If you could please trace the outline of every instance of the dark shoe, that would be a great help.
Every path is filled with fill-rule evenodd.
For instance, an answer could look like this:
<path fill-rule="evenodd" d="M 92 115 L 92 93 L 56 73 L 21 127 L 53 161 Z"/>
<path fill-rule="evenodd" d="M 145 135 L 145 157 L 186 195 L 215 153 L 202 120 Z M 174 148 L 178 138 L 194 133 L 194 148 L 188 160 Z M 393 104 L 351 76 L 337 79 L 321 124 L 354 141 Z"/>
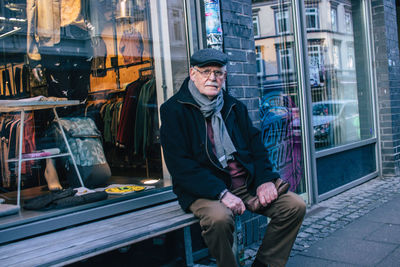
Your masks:
<path fill-rule="evenodd" d="M 251 267 L 268 267 L 268 265 L 266 264 L 261 263 L 256 257 Z"/>

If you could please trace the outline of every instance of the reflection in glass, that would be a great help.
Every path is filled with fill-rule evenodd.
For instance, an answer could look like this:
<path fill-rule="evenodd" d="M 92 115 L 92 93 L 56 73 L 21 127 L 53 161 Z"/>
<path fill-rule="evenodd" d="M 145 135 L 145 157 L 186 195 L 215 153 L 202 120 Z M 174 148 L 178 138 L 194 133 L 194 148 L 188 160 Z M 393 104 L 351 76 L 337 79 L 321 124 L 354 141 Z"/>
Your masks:
<path fill-rule="evenodd" d="M 263 142 L 269 153 L 270 160 L 275 170 L 279 172 L 281 177 L 291 182 L 291 190 L 300 194 L 305 192 L 305 180 L 303 174 L 302 149 L 299 110 L 297 76 L 295 61 L 295 50 L 290 1 L 253 1 L 253 20 L 257 18 L 259 27 L 255 38 L 258 85 L 260 96 L 260 104 L 261 126 Z M 310 11 L 310 23 L 311 27 L 317 27 L 315 11 Z"/>
<path fill-rule="evenodd" d="M 108 199 L 118 200 L 146 195 L 168 185 L 164 182 L 159 135 L 158 109 L 166 87 L 156 86 L 168 78 L 180 85 L 188 73 L 187 42 L 184 2 L 180 0 L 163 1 L 167 7 L 162 9 L 152 5 L 155 1 L 115 0 L 62 1 L 44 0 L 10 0 L 5 4 L 0 4 L 0 13 L 2 20 L 0 27 L 2 59 L 0 66 L 0 99 L 8 99 L 14 104 L 16 100 L 39 96 L 48 97 L 53 101 L 78 100 L 75 106 L 58 108 L 57 112 L 61 119 L 85 186 L 100 191 L 108 186 L 133 190 L 106 195 Z M 63 136 L 54 121 L 54 116 L 51 110 L 29 111 L 25 117 L 23 143 L 21 147 L 17 141 L 20 127 L 20 115 L 7 111 L 0 114 L 0 198 L 6 199 L 6 204 L 17 204 L 17 175 L 21 174 L 21 203 L 23 208 L 26 201 L 59 189 L 75 188 L 80 185 L 72 161 L 65 157 L 66 147 L 63 141 Z M 22 163 L 20 173 L 17 166 L 20 146 L 24 157 L 33 159 Z M 51 214 L 53 206 L 48 206 L 45 211 L 40 210 L 37 214 Z M 153 33 L 155 28 L 166 35 L 162 38 Z M 142 185 L 144 190 L 134 190 L 129 185 Z M 22 213 L 12 219 L 21 220 L 25 214 L 22 207 Z M 155 53 L 161 47 L 170 54 Z M 160 23 L 160 17 L 166 18 L 168 23 Z M 162 60 L 164 64 L 162 71 L 158 71 Z M 172 94 L 173 86 L 169 86 L 167 90 Z"/>
<path fill-rule="evenodd" d="M 372 131 L 371 112 L 369 111 L 360 116 L 361 107 L 367 105 L 370 99 L 367 90 L 366 68 L 363 60 L 366 60 L 364 38 L 355 38 L 356 34 L 362 37 L 364 23 L 360 21 L 361 7 L 354 4 L 362 1 L 306 1 L 305 6 L 307 17 L 307 34 L 309 70 L 313 108 L 312 119 L 313 123 L 315 147 L 321 149 L 337 146 L 371 137 Z M 316 25 L 310 22 L 319 15 L 319 29 L 310 27 Z M 360 23 L 352 23 L 355 18 Z M 311 10 L 315 15 L 311 18 Z M 357 55 L 360 62 L 356 62 Z M 326 4 L 329 8 L 323 8 Z"/>
<path fill-rule="evenodd" d="M 173 91 L 176 92 L 178 91 L 181 85 L 188 74 L 188 64 L 187 51 L 186 34 L 184 17 L 184 10 L 183 1 L 179 0 L 175 0 L 171 1 L 167 1 L 168 11 L 168 16 L 171 58 L 171 62 L 167 64 L 170 65 L 172 70 L 173 84 Z"/>

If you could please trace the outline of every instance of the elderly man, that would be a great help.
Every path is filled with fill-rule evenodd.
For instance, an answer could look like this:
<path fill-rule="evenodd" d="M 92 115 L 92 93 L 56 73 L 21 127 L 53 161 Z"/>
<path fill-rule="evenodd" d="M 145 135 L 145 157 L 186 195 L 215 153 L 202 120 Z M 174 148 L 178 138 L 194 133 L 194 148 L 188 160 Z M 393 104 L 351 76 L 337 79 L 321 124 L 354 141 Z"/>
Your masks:
<path fill-rule="evenodd" d="M 204 240 L 212 256 L 216 258 L 217 265 L 229 267 L 237 266 L 232 250 L 234 226 L 234 215 L 241 215 L 247 209 L 271 218 L 253 266 L 285 266 L 305 213 L 305 202 L 294 193 L 289 192 L 278 195 L 275 181 L 279 178 L 279 174 L 273 172 L 265 149 L 261 141 L 260 131 L 253 127 L 245 105 L 226 93 L 222 88 L 225 84 L 227 57 L 225 53 L 212 49 L 202 49 L 193 54 L 191 60 L 190 76 L 184 82 L 178 92 L 161 106 L 161 141 L 166 164 L 172 177 L 174 191 L 183 210 L 192 213 L 199 218 Z"/>

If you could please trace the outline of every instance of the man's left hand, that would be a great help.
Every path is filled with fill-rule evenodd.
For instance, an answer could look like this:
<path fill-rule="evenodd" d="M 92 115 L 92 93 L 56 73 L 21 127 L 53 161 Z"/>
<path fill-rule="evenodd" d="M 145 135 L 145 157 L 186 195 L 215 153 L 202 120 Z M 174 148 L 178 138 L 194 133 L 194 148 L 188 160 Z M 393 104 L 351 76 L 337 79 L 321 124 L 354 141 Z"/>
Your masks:
<path fill-rule="evenodd" d="M 261 205 L 265 207 L 276 199 L 277 199 L 278 195 L 277 191 L 275 187 L 274 183 L 270 182 L 266 182 L 266 183 L 260 185 L 257 189 L 257 196 Z"/>

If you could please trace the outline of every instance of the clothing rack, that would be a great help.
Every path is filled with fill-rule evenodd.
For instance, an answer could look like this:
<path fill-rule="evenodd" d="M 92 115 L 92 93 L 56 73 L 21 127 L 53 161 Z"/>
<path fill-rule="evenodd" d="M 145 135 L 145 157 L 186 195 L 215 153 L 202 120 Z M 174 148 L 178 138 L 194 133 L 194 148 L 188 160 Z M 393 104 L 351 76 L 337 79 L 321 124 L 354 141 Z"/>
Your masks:
<path fill-rule="evenodd" d="M 153 62 L 153 60 L 143 60 L 143 61 L 132 63 L 124 65 L 119 65 L 111 67 L 105 68 L 106 71 L 118 69 L 124 68 L 128 68 L 132 66 L 142 65 L 148 63 L 152 64 Z"/>
<path fill-rule="evenodd" d="M 149 66 L 151 67 L 146 67 L 139 69 L 139 78 L 141 78 L 145 76 L 150 76 L 148 75 L 143 75 L 143 72 L 148 71 L 152 71 L 154 70 L 154 66 Z"/>
<path fill-rule="evenodd" d="M 113 94 L 124 92 L 124 90 L 120 89 L 122 90 L 114 89 L 102 89 L 104 90 L 100 90 L 87 93 L 90 95 L 92 95 Z"/>
<path fill-rule="evenodd" d="M 0 35 L 0 39 L 2 39 L 14 34 L 18 32 L 23 28 L 20 27 L 18 27 L 6 33 Z"/>

